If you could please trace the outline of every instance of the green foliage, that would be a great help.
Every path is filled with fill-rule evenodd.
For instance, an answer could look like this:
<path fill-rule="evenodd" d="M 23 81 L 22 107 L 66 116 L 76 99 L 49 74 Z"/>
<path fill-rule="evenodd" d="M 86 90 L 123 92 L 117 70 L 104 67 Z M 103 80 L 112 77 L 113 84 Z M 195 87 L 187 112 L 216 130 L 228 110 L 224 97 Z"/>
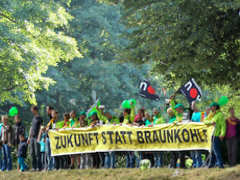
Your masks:
<path fill-rule="evenodd" d="M 127 63 L 119 63 L 115 61 L 116 55 L 120 49 L 126 46 L 128 42 L 120 36 L 126 29 L 120 22 L 120 6 L 111 6 L 99 3 L 94 0 L 72 0 L 69 12 L 74 19 L 70 22 L 70 26 L 67 30 L 67 33 L 78 41 L 78 47 L 84 55 L 84 59 L 75 58 L 73 61 L 60 63 L 58 67 L 49 68 L 47 75 L 52 78 L 57 82 L 55 85 L 50 87 L 48 91 L 38 93 L 37 97 L 39 104 L 49 104 L 55 107 L 60 113 L 67 112 L 73 109 L 77 110 L 77 112 L 88 109 L 93 103 L 91 95 L 93 90 L 96 91 L 97 96 L 106 107 L 106 110 L 112 112 L 119 113 L 121 102 L 125 99 L 135 98 L 137 101 L 138 107 L 143 106 L 152 108 L 153 102 L 141 99 L 138 94 L 138 84 L 140 80 L 148 77 L 148 73 L 150 69 L 149 65 L 135 67 L 134 65 Z"/>
<path fill-rule="evenodd" d="M 47 89 L 49 85 L 54 83 L 53 80 L 45 75 L 49 66 L 56 66 L 61 60 L 68 61 L 76 57 L 81 57 L 77 47 L 77 43 L 73 38 L 66 36 L 63 30 L 68 27 L 68 21 L 72 20 L 73 17 L 68 13 L 64 7 L 64 3 L 60 3 L 53 1 L 48 1 L 36 0 L 32 1 L 24 0 L 5 0 L 0 2 L 0 68 L 1 79 L 0 86 L 0 92 L 1 102 L 9 101 L 17 103 L 21 103 L 22 99 L 31 103 L 36 104 L 35 94 L 36 90 Z"/>
<path fill-rule="evenodd" d="M 239 69 L 240 67 L 240 33 L 239 29 L 240 23 L 240 19 L 239 12 L 240 4 L 239 0 L 234 0 L 224 1 L 220 0 L 206 1 L 202 0 L 198 1 L 192 0 L 160 0 L 151 0 L 147 1 L 143 0 L 124 0 L 120 1 L 112 0 L 106 0 L 105 2 L 119 3 L 122 7 L 123 20 L 130 30 L 126 35 L 130 43 L 121 53 L 120 59 L 141 64 L 149 62 L 153 62 L 152 70 L 158 74 L 164 75 L 165 81 L 185 81 L 192 77 L 200 80 L 202 84 L 227 84 L 232 86 L 233 88 L 238 89 L 240 85 L 238 81 L 240 77 Z"/>

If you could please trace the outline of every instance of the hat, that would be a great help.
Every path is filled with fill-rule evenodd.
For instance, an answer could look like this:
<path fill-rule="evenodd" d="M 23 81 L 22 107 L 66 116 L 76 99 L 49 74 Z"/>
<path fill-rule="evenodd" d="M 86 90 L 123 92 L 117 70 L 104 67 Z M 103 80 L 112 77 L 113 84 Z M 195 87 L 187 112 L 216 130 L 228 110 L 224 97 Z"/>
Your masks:
<path fill-rule="evenodd" d="M 175 109 L 179 108 L 183 108 L 184 110 L 184 106 L 183 105 L 179 103 L 180 104 L 175 105 L 174 109 L 175 107 Z"/>
<path fill-rule="evenodd" d="M 210 107 L 219 106 L 219 104 L 215 102 L 212 102 L 210 105 Z"/>
<path fill-rule="evenodd" d="M 95 111 L 93 111 L 89 113 L 89 117 L 92 117 L 93 115 L 97 115 L 97 112 Z"/>
<path fill-rule="evenodd" d="M 84 115 L 85 116 L 86 116 L 86 112 L 82 111 L 80 112 L 80 116 Z"/>

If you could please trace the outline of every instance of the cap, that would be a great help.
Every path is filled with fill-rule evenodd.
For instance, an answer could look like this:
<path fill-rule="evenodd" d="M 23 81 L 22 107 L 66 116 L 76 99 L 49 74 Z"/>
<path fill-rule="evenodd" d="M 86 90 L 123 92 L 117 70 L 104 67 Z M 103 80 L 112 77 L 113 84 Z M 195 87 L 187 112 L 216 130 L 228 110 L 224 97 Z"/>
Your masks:
<path fill-rule="evenodd" d="M 183 108 L 184 110 L 184 106 L 183 105 L 179 103 L 180 104 L 175 105 L 174 109 L 175 107 L 175 109 L 179 108 Z"/>

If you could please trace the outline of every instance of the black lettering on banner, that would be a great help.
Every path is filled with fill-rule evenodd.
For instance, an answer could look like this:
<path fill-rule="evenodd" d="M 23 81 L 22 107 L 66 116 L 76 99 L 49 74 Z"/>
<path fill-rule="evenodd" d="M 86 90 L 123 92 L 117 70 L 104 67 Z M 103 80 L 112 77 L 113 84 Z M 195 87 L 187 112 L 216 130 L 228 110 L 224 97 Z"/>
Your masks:
<path fill-rule="evenodd" d="M 153 143 L 158 142 L 160 142 L 158 136 L 157 131 L 154 130 L 153 133 Z"/>
<path fill-rule="evenodd" d="M 151 132 L 149 131 L 144 131 L 145 137 L 146 142 L 149 143 L 149 142 L 152 143 L 151 136 Z"/>
<path fill-rule="evenodd" d="M 54 137 L 57 142 L 56 143 L 56 149 L 61 149 L 61 147 L 59 141 L 59 136 L 56 136 Z"/>
<path fill-rule="evenodd" d="M 204 141 L 208 142 L 206 141 L 208 141 L 207 138 L 207 130 L 205 129 L 201 130 L 203 131 L 204 137 Z"/>
<path fill-rule="evenodd" d="M 87 134 L 81 134 L 82 142 L 83 145 L 89 145 L 88 140 Z"/>
<path fill-rule="evenodd" d="M 74 134 L 75 145 L 78 147 L 81 145 L 80 134 Z M 78 140 L 77 142 L 77 138 L 78 136 Z"/>
<path fill-rule="evenodd" d="M 180 131 L 180 129 L 176 130 L 175 128 L 174 131 L 174 139 L 176 143 L 178 139 L 179 144 L 180 143 L 182 143 L 182 141 L 179 135 Z"/>
<path fill-rule="evenodd" d="M 96 139 L 97 145 L 99 143 L 98 140 L 98 134 L 99 133 L 95 132 L 94 135 Z"/>
<path fill-rule="evenodd" d="M 110 143 L 113 144 L 113 138 L 112 140 L 113 131 L 107 131 L 107 135 L 108 134 L 110 139 Z"/>
<path fill-rule="evenodd" d="M 66 136 L 61 136 L 61 146 L 64 148 L 66 148 Z M 63 141 L 63 137 L 64 139 L 64 144 Z"/>
<path fill-rule="evenodd" d="M 106 144 L 107 140 L 106 142 L 105 131 L 103 131 L 102 134 L 102 143 L 105 144 Z"/>
<path fill-rule="evenodd" d="M 125 144 L 126 144 L 126 141 L 125 136 L 126 132 L 124 131 L 120 131 L 121 134 Z"/>
<path fill-rule="evenodd" d="M 139 143 L 142 144 L 144 143 L 143 132 L 141 131 L 137 131 L 137 138 Z"/>
<path fill-rule="evenodd" d="M 189 133 L 187 129 L 183 129 L 182 131 L 182 135 L 184 142 L 189 142 L 190 138 L 190 137 Z M 186 137 L 187 135 L 187 139 Z"/>
<path fill-rule="evenodd" d="M 173 143 L 173 131 L 172 129 L 170 133 L 170 130 L 167 130 L 167 135 L 168 143 Z"/>
<path fill-rule="evenodd" d="M 204 140 L 201 135 L 199 130 L 198 128 L 197 132 L 201 142 L 204 142 Z"/>
<path fill-rule="evenodd" d="M 91 144 L 93 140 L 92 136 L 93 134 L 92 133 L 88 133 L 89 144 L 91 145 Z"/>
<path fill-rule="evenodd" d="M 192 142 L 195 142 L 194 137 L 196 138 L 196 142 L 200 141 L 199 140 L 196 130 L 197 129 L 190 129 L 191 139 L 192 137 Z M 193 133 L 193 131 L 194 131 L 194 132 Z"/>
<path fill-rule="evenodd" d="M 70 143 L 73 148 L 72 139 L 72 135 L 69 136 L 67 136 L 67 139 L 68 147 L 70 146 Z"/>
<path fill-rule="evenodd" d="M 132 132 L 131 131 L 127 131 L 128 137 L 130 144 L 132 144 L 132 139 L 131 138 Z"/>
<path fill-rule="evenodd" d="M 163 144 L 164 143 L 166 142 L 166 130 L 163 130 L 164 138 L 163 140 L 162 136 L 162 132 L 163 131 L 159 130 L 159 134 L 160 140 Z"/>
<path fill-rule="evenodd" d="M 121 137 L 117 131 L 115 133 L 115 144 L 118 144 L 119 141 L 122 145 L 122 142 Z"/>

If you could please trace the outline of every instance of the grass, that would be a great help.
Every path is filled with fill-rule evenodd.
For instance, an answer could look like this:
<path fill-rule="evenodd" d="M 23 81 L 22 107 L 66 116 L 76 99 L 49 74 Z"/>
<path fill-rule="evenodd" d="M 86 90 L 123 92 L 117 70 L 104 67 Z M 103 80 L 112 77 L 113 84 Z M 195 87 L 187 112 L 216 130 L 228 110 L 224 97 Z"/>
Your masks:
<path fill-rule="evenodd" d="M 15 170 L 8 172 L 0 172 L 0 179 L 3 180 L 63 180 L 196 180 L 224 180 L 226 179 L 231 180 L 240 179 L 240 166 L 232 168 L 220 169 L 208 169 L 204 168 L 198 169 L 190 169 L 186 170 L 178 169 L 179 170 L 173 169 L 164 168 L 156 169 L 150 169 L 142 171 L 139 169 L 100 169 L 94 170 L 96 169 L 86 170 L 67 170 L 44 172 L 25 172 L 21 173 Z"/>

